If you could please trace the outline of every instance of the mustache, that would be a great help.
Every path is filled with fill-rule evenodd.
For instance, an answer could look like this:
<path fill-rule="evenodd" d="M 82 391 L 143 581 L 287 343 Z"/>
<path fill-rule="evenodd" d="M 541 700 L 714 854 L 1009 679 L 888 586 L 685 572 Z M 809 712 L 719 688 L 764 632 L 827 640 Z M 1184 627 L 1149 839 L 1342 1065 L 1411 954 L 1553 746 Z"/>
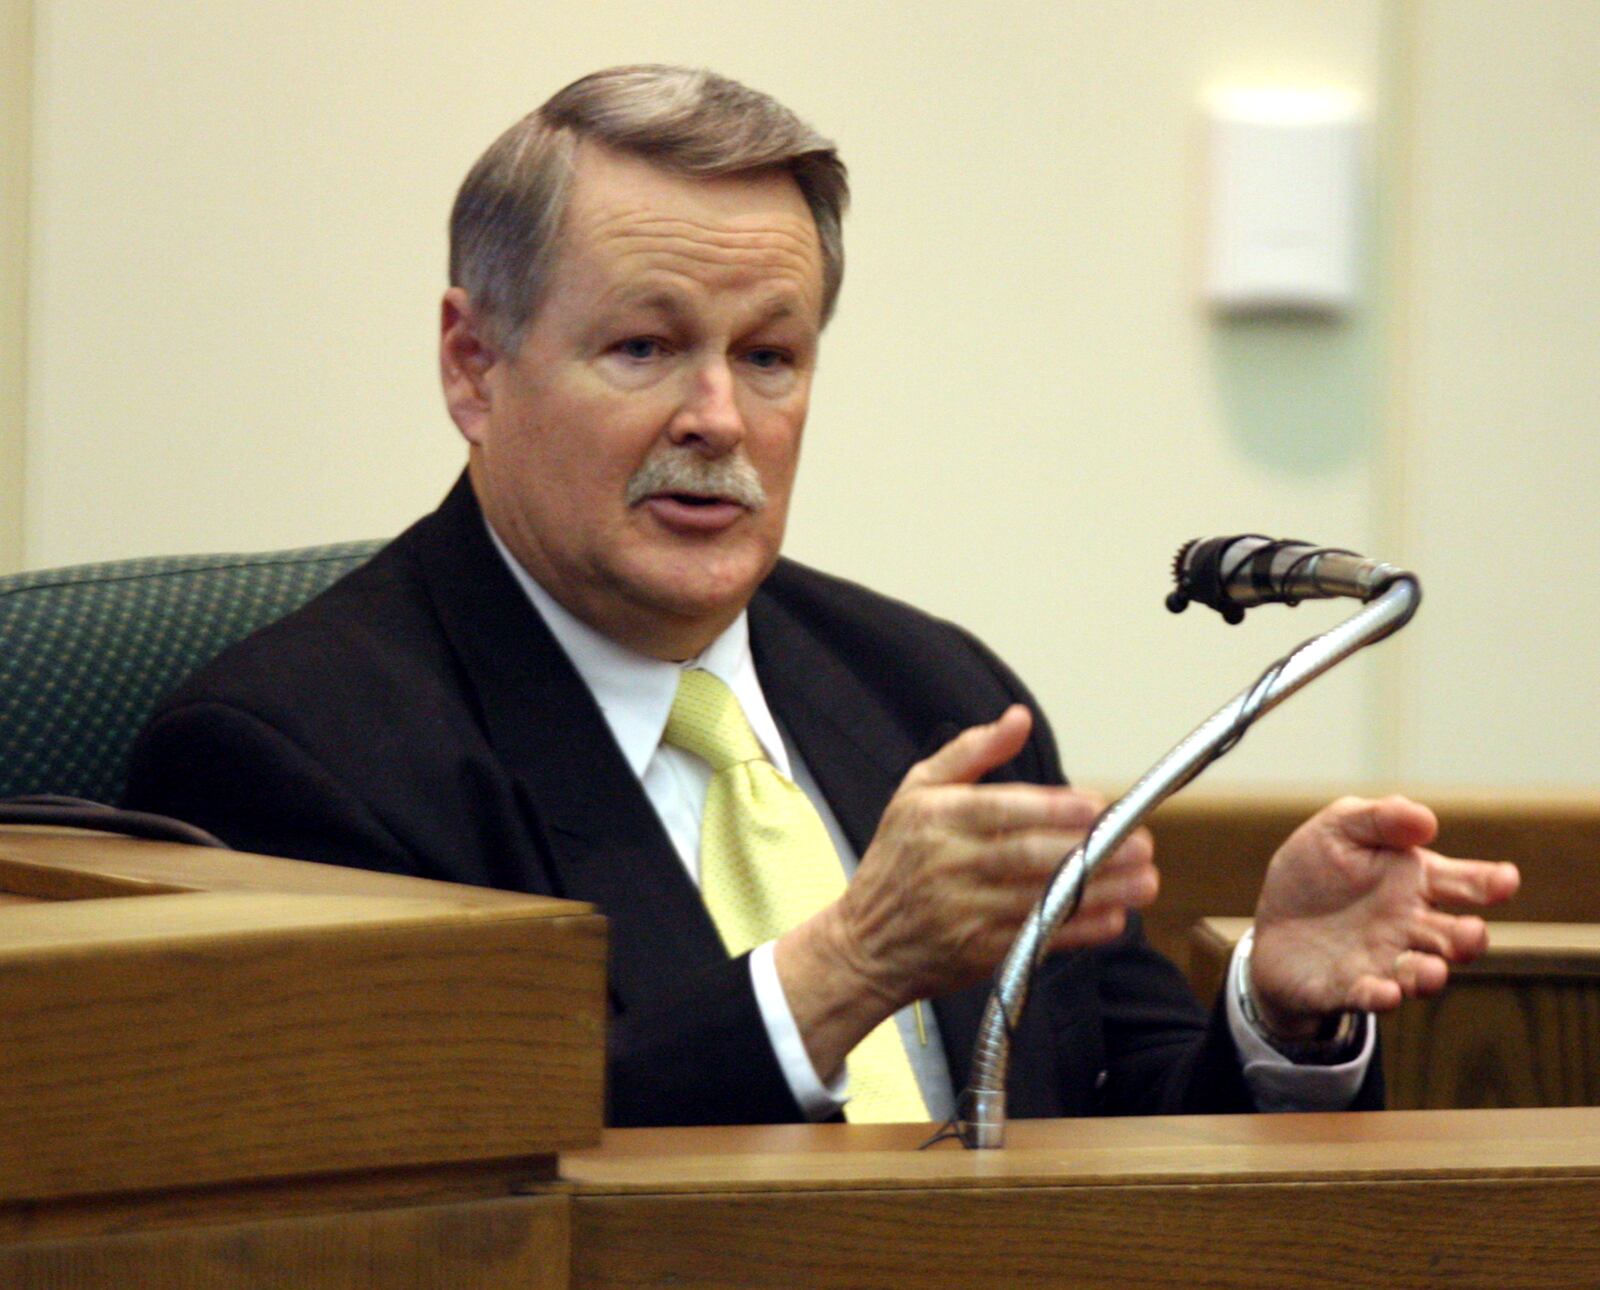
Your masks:
<path fill-rule="evenodd" d="M 691 448 L 670 448 L 653 453 L 628 480 L 625 497 L 628 505 L 633 506 L 653 495 L 678 493 L 732 500 L 753 513 L 762 509 L 767 501 L 765 490 L 755 469 L 742 451 L 715 458 L 706 458 Z"/>

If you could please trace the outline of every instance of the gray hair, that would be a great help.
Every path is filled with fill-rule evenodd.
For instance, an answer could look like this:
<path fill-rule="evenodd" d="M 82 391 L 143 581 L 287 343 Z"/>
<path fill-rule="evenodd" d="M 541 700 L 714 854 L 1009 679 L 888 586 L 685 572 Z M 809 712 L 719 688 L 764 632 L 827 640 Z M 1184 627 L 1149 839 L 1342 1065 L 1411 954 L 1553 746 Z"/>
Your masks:
<path fill-rule="evenodd" d="M 502 134 L 473 166 L 457 195 L 450 221 L 450 281 L 466 291 L 491 328 L 491 342 L 503 350 L 514 349 L 540 305 L 557 248 L 578 142 L 589 139 L 683 175 L 711 178 L 782 169 L 794 178 L 815 220 L 823 263 L 823 323 L 832 315 L 843 276 L 842 218 L 849 196 L 846 168 L 830 142 L 769 96 L 707 70 L 655 65 L 610 68 L 576 80 Z"/>

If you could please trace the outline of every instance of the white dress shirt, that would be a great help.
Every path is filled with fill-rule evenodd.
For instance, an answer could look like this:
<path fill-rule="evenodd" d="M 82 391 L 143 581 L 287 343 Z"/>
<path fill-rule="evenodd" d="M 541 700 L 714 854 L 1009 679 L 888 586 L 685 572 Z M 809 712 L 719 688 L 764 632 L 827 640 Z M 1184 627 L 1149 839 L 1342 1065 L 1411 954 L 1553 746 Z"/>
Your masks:
<path fill-rule="evenodd" d="M 702 759 L 662 741 L 682 670 L 692 666 L 710 672 L 730 687 L 765 754 L 780 773 L 797 783 L 818 809 L 848 875 L 859 860 L 802 759 L 785 742 L 762 692 L 749 646 L 747 616 L 743 613 L 697 658 L 681 664 L 652 659 L 620 645 L 572 615 L 526 572 L 487 523 L 496 549 L 594 697 L 625 760 L 639 780 L 692 880 L 699 886 L 699 828 L 712 771 Z M 1230 1029 L 1243 1061 L 1244 1077 L 1260 1110 L 1337 1110 L 1349 1105 L 1363 1081 L 1373 1053 L 1375 1028 L 1368 1020 L 1363 1048 L 1353 1060 L 1334 1066 L 1296 1066 L 1275 1050 L 1244 1015 L 1237 1002 L 1240 973 L 1248 969 L 1249 937 L 1234 954 L 1225 988 Z M 820 1079 L 810 1059 L 777 976 L 771 941 L 752 950 L 749 961 L 755 995 L 776 1059 L 802 1112 L 814 1121 L 830 1117 L 842 1107 L 849 1096 L 846 1070 L 828 1085 Z M 908 1007 L 897 1019 L 930 1114 L 938 1122 L 953 1113 L 955 1100 L 931 1008 L 914 1020 Z"/>

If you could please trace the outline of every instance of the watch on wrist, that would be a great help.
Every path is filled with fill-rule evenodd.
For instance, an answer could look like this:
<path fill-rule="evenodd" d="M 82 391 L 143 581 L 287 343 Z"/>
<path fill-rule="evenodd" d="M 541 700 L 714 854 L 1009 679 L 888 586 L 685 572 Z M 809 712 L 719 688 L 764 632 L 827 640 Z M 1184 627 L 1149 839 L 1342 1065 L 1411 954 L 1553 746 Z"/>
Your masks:
<path fill-rule="evenodd" d="M 1254 1030 L 1276 1051 L 1293 1063 L 1303 1065 L 1338 1065 L 1354 1057 L 1364 1039 L 1364 1014 L 1350 1010 L 1325 1016 L 1316 1034 L 1309 1038 L 1291 1039 L 1276 1034 L 1262 1018 L 1250 980 L 1249 963 L 1245 962 L 1239 973 L 1237 995 L 1242 1014 Z"/>

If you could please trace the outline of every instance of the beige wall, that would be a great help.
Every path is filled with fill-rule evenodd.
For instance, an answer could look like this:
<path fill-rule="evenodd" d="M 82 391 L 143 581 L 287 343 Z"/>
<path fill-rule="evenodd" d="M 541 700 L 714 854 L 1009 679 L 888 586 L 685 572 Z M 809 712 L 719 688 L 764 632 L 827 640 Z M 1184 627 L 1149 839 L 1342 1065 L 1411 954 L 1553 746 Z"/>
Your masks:
<path fill-rule="evenodd" d="M 23 557 L 23 478 L 26 396 L 24 375 L 26 366 L 29 165 L 31 68 L 31 0 L 0 0 L 0 575 L 20 567 Z"/>
<path fill-rule="evenodd" d="M 1275 782 L 1596 782 L 1597 700 L 1580 692 L 1599 615 L 1591 597 L 1571 623 L 1522 632 L 1475 574 L 1496 536 L 1464 502 L 1468 490 L 1506 481 L 1460 413 L 1485 410 L 1484 383 L 1514 408 L 1551 410 L 1514 519 L 1524 546 L 1594 545 L 1582 480 L 1577 408 L 1593 409 L 1594 272 L 1527 278 L 1553 261 L 1543 239 L 1593 244 L 1593 110 L 1523 149 L 1520 132 L 1563 83 L 1538 74 L 1542 50 L 1575 69 L 1600 28 L 1600 5 L 1314 0 L 1065 0 L 1047 4 L 702 1 L 691 10 L 663 3 L 426 5 L 408 0 L 254 6 L 205 0 L 154 7 L 37 0 L 26 535 L 33 566 L 157 551 L 269 547 L 392 532 L 438 498 L 461 460 L 434 386 L 432 347 L 445 214 L 458 177 L 494 132 L 576 73 L 623 60 L 701 61 L 773 91 L 838 139 L 856 180 L 846 295 L 827 341 L 790 545 L 792 553 L 964 621 L 1027 676 L 1057 724 L 1069 768 L 1109 787 L 1130 778 L 1285 647 L 1345 614 L 1337 605 L 1266 612 L 1239 629 L 1161 609 L 1167 563 L 1183 538 L 1250 528 L 1304 535 L 1415 563 L 1430 593 L 1415 626 L 1275 712 L 1212 777 Z M 1374 105 L 1374 208 L 1363 307 L 1344 324 L 1215 325 L 1197 305 L 1199 100 L 1215 79 L 1350 86 Z M 1513 701 L 1512 658 L 1563 682 L 1560 712 Z M 1486 310 L 1496 262 L 1523 276 L 1508 297 L 1527 347 L 1496 347 L 1508 316 Z M 1520 219 L 1529 178 L 1566 183 L 1564 203 L 1530 224 Z M 1460 738 L 1493 705 L 1496 747 Z M 1479 287 L 1451 270 L 1458 254 L 1485 266 Z M 1474 98 L 1484 80 L 1505 111 Z M 1560 482 L 1541 506 L 1540 477 Z"/>
<path fill-rule="evenodd" d="M 1399 721 L 1407 767 L 1432 780 L 1596 784 L 1600 779 L 1600 518 L 1600 94 L 1600 5 L 1591 0 L 1435 0 L 1422 6 L 1416 31 L 1413 165 L 1405 235 L 1409 241 L 1405 370 L 1409 403 L 1397 440 L 1402 447 L 1408 558 L 1430 572 L 1428 604 L 1404 642 L 1407 686 Z"/>

